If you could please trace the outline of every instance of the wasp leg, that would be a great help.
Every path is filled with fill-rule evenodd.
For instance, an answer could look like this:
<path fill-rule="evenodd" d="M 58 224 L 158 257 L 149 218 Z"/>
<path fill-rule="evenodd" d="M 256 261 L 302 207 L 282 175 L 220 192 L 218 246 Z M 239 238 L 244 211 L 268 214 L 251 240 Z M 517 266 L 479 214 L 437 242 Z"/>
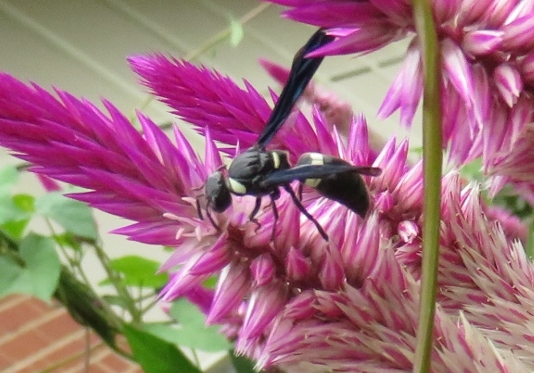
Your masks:
<path fill-rule="evenodd" d="M 298 197 L 300 201 L 302 201 L 303 187 L 303 183 L 301 182 L 299 183 L 298 192 Z"/>
<path fill-rule="evenodd" d="M 255 232 L 256 232 L 260 229 L 261 225 L 257 219 L 255 219 L 255 217 L 259 211 L 259 210 L 261 206 L 261 202 L 262 198 L 260 197 L 256 197 L 255 205 L 252 211 L 249 216 L 249 220 L 257 225 L 256 226 Z"/>
<path fill-rule="evenodd" d="M 297 207 L 308 219 L 312 221 L 325 241 L 329 240 L 328 236 L 324 230 L 311 214 L 309 214 L 305 208 L 301 203 L 295 194 L 295 193 L 291 187 L 287 184 L 283 185 L 284 189 L 289 193 L 293 201 Z"/>
<path fill-rule="evenodd" d="M 271 241 L 274 241 L 275 235 L 275 231 L 278 219 L 279 219 L 279 215 L 277 209 L 277 207 L 275 201 L 280 196 L 279 192 L 277 193 L 271 194 L 271 204 L 274 218 L 272 231 L 271 236 Z"/>

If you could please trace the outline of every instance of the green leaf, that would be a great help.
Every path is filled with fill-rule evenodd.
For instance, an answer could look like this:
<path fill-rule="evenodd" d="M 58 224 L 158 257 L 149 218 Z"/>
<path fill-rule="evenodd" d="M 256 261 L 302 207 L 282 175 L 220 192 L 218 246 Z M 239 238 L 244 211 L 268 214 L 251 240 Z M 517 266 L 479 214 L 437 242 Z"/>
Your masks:
<path fill-rule="evenodd" d="M 108 304 L 119 307 L 125 310 L 129 310 L 129 305 L 125 298 L 120 296 L 108 294 L 109 295 L 103 295 L 101 299 L 105 300 Z"/>
<path fill-rule="evenodd" d="M 215 289 L 217 283 L 219 278 L 218 276 L 211 276 L 203 282 L 203 286 L 210 289 Z"/>
<path fill-rule="evenodd" d="M 17 241 L 21 239 L 28 224 L 31 219 L 22 219 L 24 220 L 10 221 L 0 225 L 0 229 L 10 237 Z"/>
<path fill-rule="evenodd" d="M 470 181 L 477 181 L 481 182 L 484 178 L 483 171 L 482 158 L 478 158 L 468 163 L 463 165 L 460 171 L 461 176 L 466 179 Z"/>
<path fill-rule="evenodd" d="M 204 326 L 205 322 L 205 316 L 195 305 L 183 298 L 173 301 L 173 303 L 168 313 L 183 326 Z"/>
<path fill-rule="evenodd" d="M 19 200 L 9 195 L 0 195 L 0 224 L 28 219 L 32 215 L 22 209 L 18 204 Z"/>
<path fill-rule="evenodd" d="M 8 294 L 17 293 L 23 293 L 32 295 L 48 302 L 57 286 L 60 272 L 60 262 L 54 247 L 53 241 L 48 238 L 32 234 L 22 240 L 19 247 L 19 253 L 20 257 L 25 263 L 23 267 L 4 257 L 0 257 L 0 297 Z"/>
<path fill-rule="evenodd" d="M 173 303 L 169 312 L 170 315 L 180 323 L 180 327 L 171 326 L 167 324 L 157 323 L 147 324 L 146 329 L 165 340 L 189 348 L 212 352 L 228 350 L 232 346 L 223 335 L 218 332 L 219 327 L 215 326 L 205 326 L 205 315 L 199 311 L 197 307 L 185 299 L 179 299 Z"/>
<path fill-rule="evenodd" d="M 0 169 L 0 196 L 9 195 L 13 186 L 17 183 L 19 178 L 19 174 L 15 166 L 8 166 Z"/>
<path fill-rule="evenodd" d="M 145 331 L 138 329 L 131 325 L 125 325 L 123 330 L 133 352 L 135 358 L 146 373 L 200 373 L 201 371 L 191 363 L 175 345 L 161 339 Z"/>
<path fill-rule="evenodd" d="M 254 365 L 255 365 L 253 361 L 245 357 L 236 355 L 234 350 L 231 350 L 229 354 L 234 367 L 236 372 L 239 373 L 254 373 L 258 372 L 254 369 Z"/>
<path fill-rule="evenodd" d="M 64 233 L 56 235 L 54 235 L 53 238 L 58 245 L 72 249 L 75 251 L 80 251 L 82 248 L 81 242 L 72 234 L 67 232 Z"/>
<path fill-rule="evenodd" d="M 53 192 L 42 196 L 37 199 L 35 205 L 37 213 L 58 223 L 66 230 L 76 235 L 95 240 L 97 239 L 97 232 L 95 223 L 90 208 L 82 203 L 68 198 L 64 196 L 59 192 Z"/>
<path fill-rule="evenodd" d="M 35 212 L 35 197 L 31 195 L 27 194 L 18 194 L 14 196 L 13 195 L 13 200 L 16 206 L 23 211 L 28 212 L 26 213 L 31 213 Z"/>
<path fill-rule="evenodd" d="M 238 46 L 239 44 L 242 40 L 244 36 L 244 31 L 241 23 L 238 21 L 234 19 L 230 19 L 230 45 L 234 47 Z"/>
<path fill-rule="evenodd" d="M 134 286 L 154 288 L 159 288 L 165 285 L 168 281 L 168 274 L 164 273 L 157 274 L 157 272 L 160 266 L 159 262 L 142 257 L 133 255 L 125 256 L 111 260 L 110 263 L 111 268 L 122 275 L 123 283 L 129 286 Z"/>
<path fill-rule="evenodd" d="M 218 332 L 218 327 L 212 326 L 208 327 L 204 326 L 186 326 L 186 324 L 181 324 L 180 327 L 173 326 L 163 323 L 147 323 L 145 326 L 145 330 L 155 335 L 164 340 L 182 347 L 186 347 L 197 350 L 201 350 L 207 352 L 215 352 L 228 350 L 233 345 L 225 339 L 225 337 Z"/>

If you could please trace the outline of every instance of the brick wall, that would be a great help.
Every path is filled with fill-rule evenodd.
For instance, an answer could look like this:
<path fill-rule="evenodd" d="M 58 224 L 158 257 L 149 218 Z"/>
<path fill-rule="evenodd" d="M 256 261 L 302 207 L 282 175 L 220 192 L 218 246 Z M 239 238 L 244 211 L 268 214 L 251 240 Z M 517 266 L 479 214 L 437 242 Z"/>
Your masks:
<path fill-rule="evenodd" d="M 72 319 L 65 309 L 56 303 L 48 304 L 29 296 L 10 296 L 0 299 L 0 373 L 36 373 L 45 371 L 49 373 L 78 373 L 82 372 L 97 373 L 143 373 L 142 369 L 137 365 L 119 356 L 101 342 L 98 336 L 79 325 Z"/>

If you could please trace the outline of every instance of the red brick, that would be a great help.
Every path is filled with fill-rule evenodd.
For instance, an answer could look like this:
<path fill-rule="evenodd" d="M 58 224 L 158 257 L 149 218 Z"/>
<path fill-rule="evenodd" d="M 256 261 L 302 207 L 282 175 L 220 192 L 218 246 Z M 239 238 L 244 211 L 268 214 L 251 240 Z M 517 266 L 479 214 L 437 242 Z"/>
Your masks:
<path fill-rule="evenodd" d="M 108 354 L 100 360 L 100 363 L 104 365 L 111 370 L 115 372 L 123 372 L 133 364 L 130 362 L 118 355 L 114 353 L 110 350 Z"/>
<path fill-rule="evenodd" d="M 89 371 L 91 373 L 109 373 L 110 371 L 104 366 L 98 363 L 94 364 L 90 364 Z"/>
<path fill-rule="evenodd" d="M 0 298 L 0 307 L 1 307 L 6 304 L 10 303 L 14 301 L 20 301 L 24 299 L 25 298 L 29 298 L 29 296 L 16 294 L 11 294 Z"/>
<path fill-rule="evenodd" d="M 61 366 L 62 371 L 84 364 L 86 356 L 85 354 L 88 348 L 85 342 L 85 335 L 51 352 L 46 358 L 48 365 L 56 364 L 65 361 L 65 364 Z M 94 355 L 96 354 L 100 354 L 105 347 L 104 345 L 99 345 L 88 353 L 91 355 L 90 362 L 98 363 L 100 359 Z M 92 342 L 89 348 L 93 347 L 97 344 Z M 72 357 L 77 357 L 71 360 Z"/>
<path fill-rule="evenodd" d="M 0 324 L 0 333 L 2 334 L 10 332 L 14 332 L 19 329 L 27 323 L 35 320 L 43 314 L 42 312 L 32 305 L 32 299 L 28 298 L 22 302 L 14 305 L 4 310 L 0 311 L 0 320 L 3 320 Z"/>
<path fill-rule="evenodd" d="M 4 371 L 4 370 L 12 365 L 14 361 L 10 359 L 6 358 L 8 357 L 4 355 L 3 352 L 0 352 L 0 372 Z"/>
<path fill-rule="evenodd" d="M 50 367 L 50 365 L 49 364 L 45 365 L 37 363 L 33 363 L 23 368 L 17 370 L 17 373 L 34 373 L 42 371 Z M 59 373 L 61 371 L 57 370 L 53 370 L 52 372 L 57 373 L 55 372 Z"/>
<path fill-rule="evenodd" d="M 29 330 L 17 336 L 13 339 L 0 345 L 0 349 L 8 359 L 15 361 L 20 361 L 32 355 L 37 351 L 47 346 L 50 343 L 44 339 L 34 330 Z"/>
<path fill-rule="evenodd" d="M 69 314 L 65 311 L 53 318 L 38 326 L 37 330 L 45 339 L 54 341 L 63 338 L 78 331 L 83 328 L 71 318 Z"/>
<path fill-rule="evenodd" d="M 39 312 L 49 312 L 56 309 L 60 307 L 60 306 L 57 302 L 53 301 L 51 303 L 47 303 L 39 299 L 35 298 L 30 298 L 29 305 L 33 308 Z"/>

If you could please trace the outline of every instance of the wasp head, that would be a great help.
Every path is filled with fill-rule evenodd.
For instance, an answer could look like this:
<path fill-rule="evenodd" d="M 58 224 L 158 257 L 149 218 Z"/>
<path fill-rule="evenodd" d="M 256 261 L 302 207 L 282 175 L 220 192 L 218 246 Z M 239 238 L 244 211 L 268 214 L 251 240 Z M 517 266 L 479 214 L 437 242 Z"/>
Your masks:
<path fill-rule="evenodd" d="M 227 186 L 224 175 L 221 171 L 216 171 L 211 175 L 207 178 L 205 186 L 205 194 L 207 201 L 207 209 L 211 209 L 217 213 L 221 213 L 228 209 L 232 201 L 230 191 Z"/>

